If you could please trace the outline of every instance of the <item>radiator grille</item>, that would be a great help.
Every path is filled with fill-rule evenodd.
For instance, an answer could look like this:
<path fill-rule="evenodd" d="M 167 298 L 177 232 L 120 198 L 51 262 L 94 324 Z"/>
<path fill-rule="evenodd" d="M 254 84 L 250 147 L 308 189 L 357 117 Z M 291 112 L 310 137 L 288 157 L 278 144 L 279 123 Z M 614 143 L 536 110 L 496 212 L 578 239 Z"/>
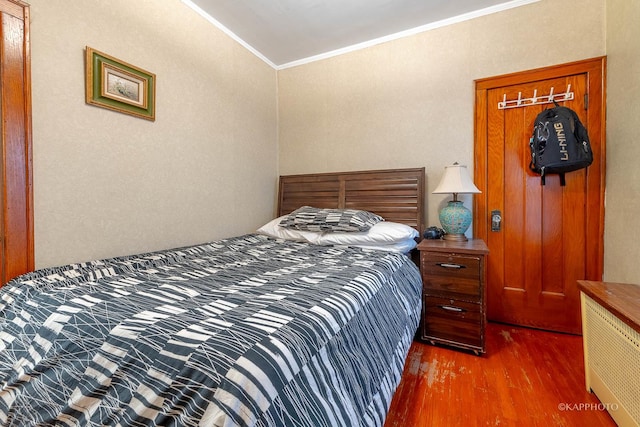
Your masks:
<path fill-rule="evenodd" d="M 634 330 L 597 303 L 588 297 L 585 297 L 586 319 L 586 339 L 589 364 L 593 371 L 609 388 L 636 423 L 640 423 L 640 335 Z"/>

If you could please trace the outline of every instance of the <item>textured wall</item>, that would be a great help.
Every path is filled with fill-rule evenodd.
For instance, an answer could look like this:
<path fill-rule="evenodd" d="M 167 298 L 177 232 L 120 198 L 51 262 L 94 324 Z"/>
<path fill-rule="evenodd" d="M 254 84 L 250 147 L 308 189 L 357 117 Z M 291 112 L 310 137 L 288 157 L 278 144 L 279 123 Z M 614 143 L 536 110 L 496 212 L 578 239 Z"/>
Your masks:
<path fill-rule="evenodd" d="M 250 231 L 273 215 L 279 155 L 281 174 L 402 167 L 428 167 L 428 223 L 437 224 L 437 213 L 446 197 L 431 195 L 446 165 L 456 161 L 473 165 L 473 96 L 475 79 L 603 55 L 608 55 L 607 200 L 605 235 L 605 280 L 640 283 L 638 229 L 634 214 L 640 214 L 640 181 L 634 159 L 640 150 L 634 134 L 640 111 L 638 74 L 640 66 L 640 2 L 624 0 L 546 0 L 329 59 L 278 72 L 278 90 L 275 72 L 177 0 L 153 1 L 31 0 L 34 174 L 36 263 L 38 267 L 181 245 Z M 157 120 L 153 123 L 84 104 L 84 47 L 88 45 L 157 74 Z M 550 39 L 559 40 L 546 49 L 539 47 Z"/>
<path fill-rule="evenodd" d="M 276 72 L 178 0 L 31 0 L 31 15 L 35 233 L 35 266 L 40 267 L 185 245 L 252 231 L 272 217 L 277 177 L 277 102 Z M 84 79 L 84 47 L 88 46 L 152 72 L 157 76 L 156 122 L 151 122 L 85 104 Z"/>
<path fill-rule="evenodd" d="M 640 125 L 640 26 L 640 2 L 635 0 L 607 0 L 607 62 L 608 68 L 607 117 L 607 200 L 605 220 L 605 280 L 640 284 L 640 224 L 638 220 L 640 216 L 640 169 L 637 162 L 640 157 L 640 145 L 638 135 L 638 125 Z"/>
<path fill-rule="evenodd" d="M 605 3 L 601 0 L 544 0 L 532 4 L 426 32 L 329 59 L 283 70 L 278 73 L 280 174 L 368 169 L 425 166 L 427 171 L 427 223 L 439 225 L 437 212 L 451 196 L 431 194 L 445 170 L 443 166 L 457 162 L 473 167 L 474 80 L 498 75 L 605 55 Z M 464 195 L 465 206 L 471 207 L 471 197 Z"/>

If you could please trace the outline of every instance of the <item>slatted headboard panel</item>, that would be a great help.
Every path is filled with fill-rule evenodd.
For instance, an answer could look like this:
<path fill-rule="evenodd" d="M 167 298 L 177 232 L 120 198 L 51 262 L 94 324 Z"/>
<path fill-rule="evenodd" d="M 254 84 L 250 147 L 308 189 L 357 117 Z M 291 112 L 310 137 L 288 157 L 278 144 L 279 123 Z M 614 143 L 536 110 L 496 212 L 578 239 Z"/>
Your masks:
<path fill-rule="evenodd" d="M 281 176 L 279 184 L 278 217 L 305 205 L 323 208 L 350 208 L 371 211 L 390 221 L 407 224 L 415 228 L 421 233 L 424 229 L 424 210 L 425 168 L 416 168 L 412 169 L 394 169 L 351 172 L 310 174 Z"/>

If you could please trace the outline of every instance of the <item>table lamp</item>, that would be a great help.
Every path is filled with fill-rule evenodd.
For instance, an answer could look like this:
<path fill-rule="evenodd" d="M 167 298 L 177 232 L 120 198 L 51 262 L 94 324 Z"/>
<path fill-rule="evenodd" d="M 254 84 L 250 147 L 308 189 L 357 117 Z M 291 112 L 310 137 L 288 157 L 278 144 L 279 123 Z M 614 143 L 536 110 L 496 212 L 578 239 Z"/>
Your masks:
<path fill-rule="evenodd" d="M 456 163 L 445 167 L 445 172 L 439 184 L 433 192 L 433 194 L 440 194 L 453 193 L 453 200 L 449 201 L 447 206 L 440 211 L 439 218 L 442 226 L 446 233 L 443 238 L 447 240 L 466 241 L 467 237 L 464 234 L 470 226 L 472 219 L 471 211 L 464 206 L 462 201 L 457 200 L 458 194 L 475 193 L 480 193 L 480 190 L 475 186 L 470 177 L 466 166 Z"/>

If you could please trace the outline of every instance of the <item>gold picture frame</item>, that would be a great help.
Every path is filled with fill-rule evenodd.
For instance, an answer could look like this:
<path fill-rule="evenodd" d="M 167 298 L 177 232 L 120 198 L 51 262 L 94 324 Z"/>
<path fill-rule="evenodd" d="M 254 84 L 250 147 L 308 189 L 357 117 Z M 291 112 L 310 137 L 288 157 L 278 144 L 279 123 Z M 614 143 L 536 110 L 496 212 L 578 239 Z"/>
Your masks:
<path fill-rule="evenodd" d="M 155 121 L 155 74 L 132 65 L 87 46 L 86 51 L 86 103 L 148 120 Z"/>

